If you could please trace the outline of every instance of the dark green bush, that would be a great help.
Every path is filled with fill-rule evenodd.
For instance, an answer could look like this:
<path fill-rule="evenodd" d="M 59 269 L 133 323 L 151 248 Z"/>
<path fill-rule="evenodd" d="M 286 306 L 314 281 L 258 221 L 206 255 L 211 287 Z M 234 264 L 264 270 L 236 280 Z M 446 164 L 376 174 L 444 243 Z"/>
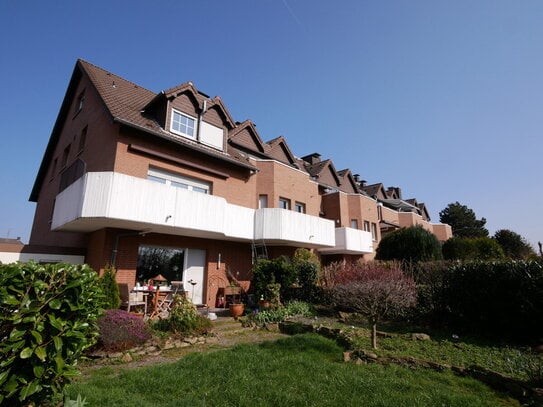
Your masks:
<path fill-rule="evenodd" d="M 449 260 L 473 260 L 477 258 L 477 249 L 474 243 L 473 239 L 456 237 L 453 237 L 444 242 L 442 246 L 442 250 L 444 259 Z"/>
<path fill-rule="evenodd" d="M 498 262 L 476 262 L 454 265 L 449 270 L 445 290 L 445 299 L 449 308 L 451 321 L 457 329 L 473 333 L 497 336 L 501 338 L 528 341 L 536 341 L 543 338 L 543 266 L 540 262 L 530 261 L 502 261 Z"/>
<path fill-rule="evenodd" d="M 478 260 L 484 261 L 491 260 L 497 260 L 504 259 L 505 257 L 503 250 L 496 240 L 487 237 L 471 238 L 461 238 L 455 237 L 444 242 L 442 249 L 444 258 L 448 260 L 461 260 L 465 261 Z"/>
<path fill-rule="evenodd" d="M 98 324 L 100 332 L 99 345 L 108 351 L 123 351 L 144 343 L 151 338 L 151 334 L 146 324 L 142 319 L 123 310 L 117 309 L 110 309 L 105 311 L 104 315 L 98 319 Z"/>
<path fill-rule="evenodd" d="M 520 235 L 512 231 L 506 229 L 502 229 L 495 232 L 493 238 L 501 247 L 506 257 L 510 259 L 528 259 L 531 255 L 535 255 L 534 251 L 528 242 Z"/>
<path fill-rule="evenodd" d="M 288 261 L 285 257 L 279 257 L 272 260 L 259 260 L 253 267 L 253 277 L 252 284 L 256 299 L 260 299 L 263 295 L 266 300 L 271 300 L 271 298 L 267 298 L 268 292 L 268 284 L 281 284 L 281 296 L 284 300 L 285 295 L 293 284 L 297 283 L 297 277 L 295 268 Z"/>
<path fill-rule="evenodd" d="M 312 301 L 316 300 L 317 294 L 316 284 L 318 275 L 319 275 L 321 266 L 319 260 L 315 254 L 308 250 L 303 248 L 301 249 L 297 249 L 293 257 L 292 266 L 296 274 L 299 287 L 299 291 L 292 294 L 298 299 L 304 301 Z"/>
<path fill-rule="evenodd" d="M 174 295 L 171 311 L 170 312 L 168 318 L 156 321 L 154 325 L 155 329 L 165 332 L 170 332 L 181 336 L 200 335 L 209 332 L 212 327 L 211 321 L 207 318 L 199 314 L 195 305 L 184 295 Z"/>
<path fill-rule="evenodd" d="M 99 279 L 99 283 L 102 290 L 104 296 L 103 303 L 103 309 L 119 309 L 120 305 L 120 295 L 118 285 L 116 279 L 115 267 L 109 266 L 106 266 L 102 275 Z"/>
<path fill-rule="evenodd" d="M 503 250 L 497 241 L 493 239 L 486 237 L 482 237 L 474 239 L 475 245 L 477 249 L 478 255 L 478 260 L 488 261 L 495 260 L 500 260 L 505 258 Z"/>
<path fill-rule="evenodd" d="M 98 335 L 97 319 L 101 313 L 101 294 L 96 273 L 86 265 L 72 265 L 66 264 L 42 265 L 28 263 L 26 264 L 12 264 L 0 266 L 0 350 L 2 357 L 0 363 L 0 404 L 13 406 L 34 404 L 43 405 L 48 403 L 53 397 L 62 392 L 63 388 L 77 372 L 77 363 L 83 352 L 95 343 Z"/>
<path fill-rule="evenodd" d="M 418 261 L 430 261 L 442 259 L 441 246 L 435 235 L 426 230 L 420 226 L 414 226 L 406 228 L 402 228 L 395 231 L 384 236 L 376 250 L 376 259 L 379 260 Z"/>
<path fill-rule="evenodd" d="M 404 262 L 402 268 L 406 274 L 410 276 L 415 280 L 417 291 L 417 306 L 411 310 L 410 318 L 419 323 L 425 325 L 442 326 L 447 320 L 449 314 L 445 291 L 448 283 L 448 270 L 452 263 L 447 261 L 436 261 L 432 262 Z"/>

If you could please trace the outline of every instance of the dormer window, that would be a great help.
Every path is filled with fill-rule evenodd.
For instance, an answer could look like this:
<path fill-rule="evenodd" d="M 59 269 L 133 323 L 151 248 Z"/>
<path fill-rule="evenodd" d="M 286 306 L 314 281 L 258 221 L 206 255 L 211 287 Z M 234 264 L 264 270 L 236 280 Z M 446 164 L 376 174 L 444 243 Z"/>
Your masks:
<path fill-rule="evenodd" d="M 172 132 L 192 139 L 196 139 L 196 119 L 192 117 L 178 111 L 174 110 L 172 111 L 171 128 Z"/>

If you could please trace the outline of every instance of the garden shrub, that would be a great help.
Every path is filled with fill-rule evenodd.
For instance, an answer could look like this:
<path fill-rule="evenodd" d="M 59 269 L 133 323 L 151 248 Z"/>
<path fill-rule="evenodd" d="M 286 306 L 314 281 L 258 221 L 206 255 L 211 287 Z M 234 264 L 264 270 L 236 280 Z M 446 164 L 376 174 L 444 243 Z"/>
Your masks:
<path fill-rule="evenodd" d="M 41 265 L 30 262 L 0 266 L 0 352 L 2 356 L 0 363 L 0 404 L 13 406 L 22 405 L 44 405 L 60 394 L 72 376 L 77 374 L 76 364 L 84 351 L 95 343 L 98 335 L 97 319 L 101 313 L 101 292 L 98 282 L 98 275 L 86 265 L 54 264 Z"/>
<path fill-rule="evenodd" d="M 479 260 L 483 261 L 488 260 L 496 260 L 503 259 L 505 256 L 503 250 L 497 241 L 488 237 L 470 238 L 464 238 L 454 237 L 445 241 L 442 247 L 443 257 L 448 260 L 459 260 L 468 261 Z"/>
<path fill-rule="evenodd" d="M 311 305 L 305 302 L 299 301 L 291 301 L 282 306 L 271 309 L 253 313 L 247 317 L 247 324 L 251 325 L 252 324 L 259 326 L 264 326 L 267 324 L 281 322 L 291 317 L 298 316 L 309 317 L 315 315 Z"/>
<path fill-rule="evenodd" d="M 411 226 L 413 227 L 402 228 L 388 234 L 383 237 L 376 250 L 376 260 L 382 260 L 415 261 L 429 261 L 442 259 L 441 245 L 435 235 L 420 226 Z"/>
<path fill-rule="evenodd" d="M 416 288 L 414 280 L 403 272 L 397 265 L 374 262 L 365 263 L 357 262 L 358 263 L 336 264 L 329 266 L 333 270 L 328 273 L 329 286 L 327 288 L 334 303 L 337 307 L 359 313 L 367 319 L 372 328 L 371 343 L 373 348 L 377 347 L 376 337 L 377 323 L 386 318 L 394 318 L 406 313 L 409 308 L 416 304 Z"/>
<path fill-rule="evenodd" d="M 320 263 L 318 257 L 312 252 L 306 249 L 300 248 L 295 251 L 292 262 L 292 266 L 295 272 L 299 286 L 298 293 L 294 292 L 292 296 L 304 301 L 312 301 L 316 300 L 317 294 L 316 284 L 318 276 L 320 272 Z"/>
<path fill-rule="evenodd" d="M 449 315 L 445 292 L 447 285 L 448 268 L 453 264 L 447 261 L 434 261 L 432 262 L 406 262 L 402 263 L 402 270 L 415 280 L 417 291 L 417 306 L 411 309 L 410 318 L 416 322 L 424 325 L 439 326 L 443 327 Z"/>
<path fill-rule="evenodd" d="M 502 248 L 497 241 L 491 238 L 485 237 L 474 238 L 474 243 L 477 250 L 477 260 L 487 261 L 504 259 L 505 255 Z"/>
<path fill-rule="evenodd" d="M 119 288 L 116 279 L 115 267 L 109 265 L 104 268 L 104 271 L 102 275 L 99 279 L 99 283 L 101 287 L 104 296 L 103 303 L 103 309 L 119 309 L 120 305 L 120 297 Z"/>
<path fill-rule="evenodd" d="M 506 257 L 510 259 L 527 259 L 535 253 L 527 240 L 517 233 L 506 229 L 502 229 L 495 232 L 493 238 L 501 247 Z"/>
<path fill-rule="evenodd" d="M 265 259 L 257 261 L 253 267 L 253 276 L 252 285 L 254 288 L 255 298 L 260 299 L 263 295 L 266 300 L 271 300 L 271 298 L 267 298 L 268 293 L 266 288 L 270 284 L 281 284 L 281 298 L 284 298 L 290 287 L 297 282 L 296 271 L 285 257 L 279 257 L 272 260 L 265 260 Z"/>
<path fill-rule="evenodd" d="M 105 313 L 98 321 L 98 325 L 100 330 L 99 345 L 103 347 L 106 351 L 123 351 L 144 343 L 152 337 L 146 324 L 142 318 L 133 315 L 126 311 L 118 309 L 108 309 Z"/>
<path fill-rule="evenodd" d="M 174 295 L 171 310 L 167 318 L 155 322 L 154 328 L 162 331 L 185 336 L 207 334 L 212 328 L 212 322 L 207 318 L 199 314 L 196 307 L 191 301 L 190 299 L 183 295 Z"/>
<path fill-rule="evenodd" d="M 543 336 L 543 271 L 543 263 L 532 261 L 502 261 L 498 262 L 477 262 L 458 264 L 451 267 L 448 273 L 445 291 L 446 301 L 450 310 L 451 322 L 460 330 L 481 334 L 489 334 L 506 339 L 516 339 L 532 341 L 542 340 Z"/>
<path fill-rule="evenodd" d="M 473 239 L 456 237 L 452 237 L 443 243 L 442 248 L 443 255 L 444 259 L 449 260 L 473 260 L 477 258 L 477 249 L 473 243 Z"/>

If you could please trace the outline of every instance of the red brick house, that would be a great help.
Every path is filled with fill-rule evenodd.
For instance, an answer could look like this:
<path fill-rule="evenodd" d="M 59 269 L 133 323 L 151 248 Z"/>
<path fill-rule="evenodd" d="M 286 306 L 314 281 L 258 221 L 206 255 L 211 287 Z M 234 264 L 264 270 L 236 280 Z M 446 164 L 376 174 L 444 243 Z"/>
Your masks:
<path fill-rule="evenodd" d="M 59 257 L 76 256 L 98 271 L 113 263 L 118 271 L 118 280 L 130 283 L 156 272 L 183 281 L 195 303 L 215 304 L 221 288 L 234 279 L 249 289 L 251 267 L 255 257 L 264 254 L 271 258 L 284 254 L 289 256 L 299 247 L 311 249 L 325 261 L 353 258 L 372 258 L 385 222 L 400 226 L 419 222 L 444 240 L 451 234 L 449 226 L 429 224 L 427 209 L 406 203 L 414 212 L 403 212 L 386 205 L 387 195 L 383 187 L 382 196 L 370 196 L 357 177 L 347 169 L 337 171 L 331 160 L 321 160 L 319 153 L 297 158 L 283 136 L 264 142 L 252 121 L 236 122 L 220 98 L 207 96 L 189 82 L 158 93 L 153 92 L 82 60 L 78 59 L 30 196 L 37 206 L 29 244 L 23 251 Z"/>

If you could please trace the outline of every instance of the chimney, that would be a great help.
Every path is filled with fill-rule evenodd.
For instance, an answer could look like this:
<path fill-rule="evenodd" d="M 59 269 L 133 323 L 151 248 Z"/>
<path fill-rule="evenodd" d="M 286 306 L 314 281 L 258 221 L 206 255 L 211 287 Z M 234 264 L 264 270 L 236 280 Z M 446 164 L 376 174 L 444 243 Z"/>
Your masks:
<path fill-rule="evenodd" d="M 320 162 L 321 161 L 320 156 L 321 158 L 321 155 L 317 153 L 315 153 L 302 157 L 302 160 L 312 165 Z"/>

